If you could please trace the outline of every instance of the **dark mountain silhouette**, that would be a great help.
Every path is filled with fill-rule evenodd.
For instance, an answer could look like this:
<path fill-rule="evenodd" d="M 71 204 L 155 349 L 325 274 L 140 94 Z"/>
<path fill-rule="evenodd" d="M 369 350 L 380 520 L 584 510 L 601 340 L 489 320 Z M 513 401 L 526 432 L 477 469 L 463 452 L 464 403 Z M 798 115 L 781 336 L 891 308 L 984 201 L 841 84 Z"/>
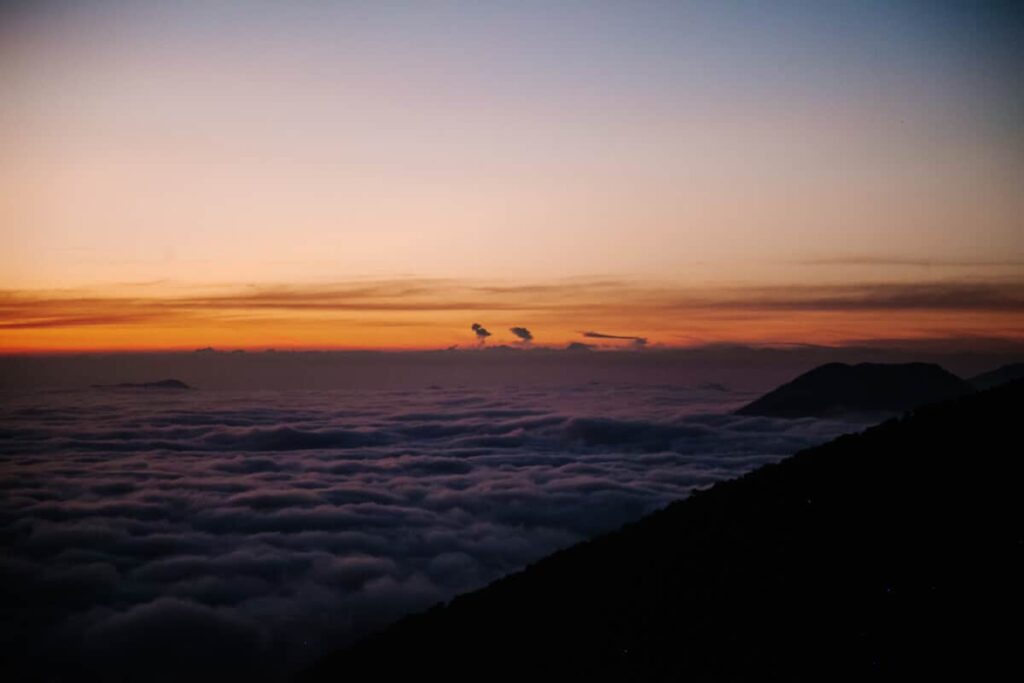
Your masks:
<path fill-rule="evenodd" d="M 834 680 L 917 680 L 959 672 L 983 679 L 1003 664 L 1002 681 L 1020 677 L 1021 660 L 1009 661 L 1019 646 L 1024 547 L 1019 416 L 1024 400 L 1024 380 L 929 407 L 855 435 L 850 435 L 700 492 L 619 531 L 566 549 L 485 588 L 401 621 L 381 633 L 328 658 L 307 675 L 309 681 L 378 680 L 605 680 L 609 681 Z"/>
<path fill-rule="evenodd" d="M 884 364 L 865 363 L 854 365 L 830 363 L 818 367 L 781 386 L 738 410 L 738 414 L 793 418 L 811 416 L 818 417 L 851 413 L 897 413 L 929 403 L 968 394 L 975 390 L 970 384 L 937 365 L 928 363 Z"/>
<path fill-rule="evenodd" d="M 180 380 L 172 379 L 166 379 L 158 381 L 142 383 L 94 384 L 92 388 L 115 389 L 143 389 L 186 390 L 194 388 Z"/>
<path fill-rule="evenodd" d="M 968 380 L 970 384 L 979 390 L 987 389 L 1018 379 L 1024 378 L 1024 363 L 1015 363 L 1002 366 L 994 370 L 974 376 Z"/>

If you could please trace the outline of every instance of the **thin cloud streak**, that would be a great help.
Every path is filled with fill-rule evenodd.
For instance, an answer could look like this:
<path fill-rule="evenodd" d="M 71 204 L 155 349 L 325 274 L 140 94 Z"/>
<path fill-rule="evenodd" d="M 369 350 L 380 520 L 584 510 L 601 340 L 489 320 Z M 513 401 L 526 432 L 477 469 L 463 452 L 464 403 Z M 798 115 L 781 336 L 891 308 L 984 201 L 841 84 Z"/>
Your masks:
<path fill-rule="evenodd" d="M 645 347 L 649 339 L 639 336 L 619 335 L 602 333 L 594 331 L 586 331 L 581 333 L 583 337 L 588 338 L 600 339 L 623 340 L 631 341 L 637 347 Z"/>
<path fill-rule="evenodd" d="M 882 266 L 905 267 L 938 268 L 1024 268 L 1024 259 L 935 259 L 904 257 L 861 255 L 858 256 L 815 258 L 797 261 L 799 265 L 816 266 Z"/>
<path fill-rule="evenodd" d="M 743 301 L 749 301 L 749 308 L 800 311 L 815 311 L 930 310 L 1024 312 L 1024 283 L 959 282 L 947 283 L 924 282 L 904 284 L 857 284 L 838 286 L 799 286 L 734 290 L 720 300 L 703 302 L 697 305 L 727 308 L 743 308 Z"/>

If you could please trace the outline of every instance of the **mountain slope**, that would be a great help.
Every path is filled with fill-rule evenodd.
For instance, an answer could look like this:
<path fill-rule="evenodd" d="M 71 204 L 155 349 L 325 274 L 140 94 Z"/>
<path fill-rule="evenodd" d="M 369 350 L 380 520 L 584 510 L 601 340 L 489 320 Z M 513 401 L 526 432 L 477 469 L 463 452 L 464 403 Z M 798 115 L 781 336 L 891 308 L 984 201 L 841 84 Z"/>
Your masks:
<path fill-rule="evenodd" d="M 937 365 L 928 363 L 884 364 L 865 363 L 854 365 L 830 363 L 818 367 L 781 386 L 738 410 L 738 414 L 784 417 L 820 416 L 847 413 L 898 413 L 924 404 L 968 394 L 974 390 L 971 385 Z"/>
<path fill-rule="evenodd" d="M 968 380 L 970 384 L 979 390 L 989 389 L 1014 380 L 1024 378 L 1024 363 L 1015 363 L 1002 366 L 994 370 L 973 377 Z"/>
<path fill-rule="evenodd" d="M 309 674 L 309 680 L 328 681 L 439 677 L 443 680 L 771 680 L 860 680 L 968 671 L 976 676 L 1017 650 L 1024 567 L 1022 472 L 1017 424 L 1024 399 L 1024 381 L 922 409 L 911 415 L 835 441 L 696 494 L 619 531 L 559 552 L 486 588 L 399 623 L 354 647 L 328 658 Z"/>

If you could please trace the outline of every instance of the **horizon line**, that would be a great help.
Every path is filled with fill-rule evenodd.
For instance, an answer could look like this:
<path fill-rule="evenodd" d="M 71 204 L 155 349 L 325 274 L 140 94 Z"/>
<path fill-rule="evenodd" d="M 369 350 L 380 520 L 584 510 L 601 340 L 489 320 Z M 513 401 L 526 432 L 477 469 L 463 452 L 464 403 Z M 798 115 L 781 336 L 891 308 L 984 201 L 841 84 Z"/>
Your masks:
<path fill-rule="evenodd" d="M 427 346 L 366 346 L 276 345 L 212 346 L 138 346 L 87 348 L 73 348 L 65 347 L 0 349 L 0 358 L 36 357 L 132 355 L 245 355 L 319 353 L 375 353 L 391 355 L 439 353 L 456 353 L 479 354 L 493 352 L 543 353 L 650 354 L 669 352 L 690 352 L 722 350 L 777 351 L 815 350 L 866 350 L 892 352 L 976 353 L 1024 353 L 1024 338 L 960 336 L 956 337 L 927 337 L 884 339 L 851 339 L 833 343 L 816 343 L 784 340 L 756 342 L 722 340 L 683 344 L 651 343 L 643 348 L 634 345 L 594 344 L 571 342 L 560 344 L 519 344 Z"/>

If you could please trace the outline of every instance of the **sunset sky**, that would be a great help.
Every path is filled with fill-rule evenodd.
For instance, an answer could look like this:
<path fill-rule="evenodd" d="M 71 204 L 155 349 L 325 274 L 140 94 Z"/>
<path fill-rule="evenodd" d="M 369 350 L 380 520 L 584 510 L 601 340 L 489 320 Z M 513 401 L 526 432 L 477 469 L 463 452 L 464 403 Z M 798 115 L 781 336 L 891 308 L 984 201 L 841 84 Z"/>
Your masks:
<path fill-rule="evenodd" d="M 1006 2 L 344 2 L 43 0 L 0 5 L 0 352 L 198 348 L 432 348 L 475 345 L 472 322 L 490 329 L 489 345 L 515 342 L 510 326 L 527 326 L 540 346 L 588 340 L 584 332 L 648 338 L 651 345 L 686 346 L 713 342 L 844 344 L 875 340 L 1024 341 L 1024 14 Z"/>

